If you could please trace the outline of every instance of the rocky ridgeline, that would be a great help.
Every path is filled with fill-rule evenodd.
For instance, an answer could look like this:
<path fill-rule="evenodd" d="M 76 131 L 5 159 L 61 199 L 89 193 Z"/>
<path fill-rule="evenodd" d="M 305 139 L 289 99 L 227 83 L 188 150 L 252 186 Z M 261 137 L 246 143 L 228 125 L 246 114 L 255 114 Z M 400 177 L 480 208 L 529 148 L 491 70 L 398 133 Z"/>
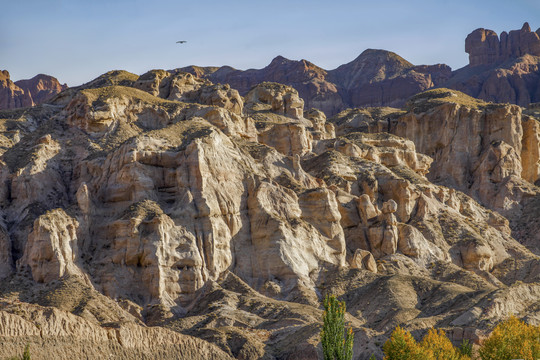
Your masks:
<path fill-rule="evenodd" d="M 246 95 L 253 86 L 266 81 L 288 84 L 298 90 L 300 96 L 305 100 L 307 108 L 317 108 L 329 116 L 349 107 L 368 106 L 402 106 L 410 96 L 442 84 L 451 77 L 451 68 L 444 64 L 415 66 L 396 54 L 385 50 L 368 49 L 360 54 L 356 59 L 333 70 L 325 70 L 306 60 L 295 61 L 279 56 L 273 59 L 271 63 L 263 69 L 237 70 L 227 66 L 219 68 L 204 68 L 193 66 L 180 69 L 208 79 L 214 82 L 230 84 L 232 88 L 237 89 L 242 96 Z"/>
<path fill-rule="evenodd" d="M 21 113 L 17 111 L 0 111 L 2 135 L 0 165 L 2 216 L 0 227 L 0 321 L 5 323 L 0 356 L 9 356 L 29 342 L 32 349 L 46 348 L 59 359 L 110 353 L 127 358 L 178 356 L 194 358 L 288 359 L 315 358 L 320 354 L 318 331 L 321 318 L 320 301 L 328 293 L 338 294 L 347 304 L 348 318 L 355 330 L 355 355 L 362 359 L 380 353 L 380 345 L 398 323 L 419 333 L 433 326 L 446 328 L 455 342 L 465 338 L 477 341 L 491 325 L 513 314 L 538 325 L 537 303 L 540 297 L 539 255 L 537 214 L 540 141 L 538 120 L 517 106 L 484 103 L 452 90 L 431 91 L 412 98 L 405 109 L 379 108 L 347 110 L 328 120 L 322 111 L 304 108 L 304 101 L 293 87 L 266 81 L 254 87 L 243 97 L 228 85 L 217 85 L 186 72 L 155 70 L 139 76 L 122 71 L 112 71 L 81 87 L 64 90 L 49 102 Z"/>

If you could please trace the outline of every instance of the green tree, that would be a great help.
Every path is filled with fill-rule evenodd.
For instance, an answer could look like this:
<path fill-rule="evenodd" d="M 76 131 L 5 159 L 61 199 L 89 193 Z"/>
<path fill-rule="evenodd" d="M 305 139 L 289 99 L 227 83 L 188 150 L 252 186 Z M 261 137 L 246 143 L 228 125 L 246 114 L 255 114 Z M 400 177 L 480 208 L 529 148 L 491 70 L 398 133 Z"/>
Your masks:
<path fill-rule="evenodd" d="M 325 298 L 323 303 L 325 310 L 323 317 L 323 327 L 320 334 L 324 357 L 324 360 L 351 360 L 353 353 L 353 343 L 354 337 L 352 329 L 353 328 L 345 329 L 345 319 L 344 319 L 346 307 L 344 302 L 339 302 L 334 295 L 330 295 Z"/>

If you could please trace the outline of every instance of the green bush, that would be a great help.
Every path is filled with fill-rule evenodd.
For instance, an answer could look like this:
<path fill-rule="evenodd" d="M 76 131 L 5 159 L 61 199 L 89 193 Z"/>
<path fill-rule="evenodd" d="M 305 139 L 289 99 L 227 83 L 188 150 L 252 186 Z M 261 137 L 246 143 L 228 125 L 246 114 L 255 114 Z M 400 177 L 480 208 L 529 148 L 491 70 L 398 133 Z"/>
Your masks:
<path fill-rule="evenodd" d="M 29 348 L 29 344 L 28 343 L 25 347 L 22 358 L 16 357 L 17 356 L 9 358 L 8 360 L 31 360 L 30 352 Z"/>
<path fill-rule="evenodd" d="M 324 357 L 324 360 L 351 360 L 353 353 L 353 343 L 354 337 L 352 328 L 346 330 L 344 317 L 346 308 L 344 302 L 339 302 L 334 295 L 330 295 L 325 298 L 323 303 L 325 310 L 323 317 L 323 327 L 320 334 Z"/>
<path fill-rule="evenodd" d="M 23 355 L 22 360 L 31 360 L 31 358 L 29 348 L 29 344 L 27 344 L 24 351 Z"/>
<path fill-rule="evenodd" d="M 467 356 L 472 357 L 472 343 L 470 343 L 468 339 L 463 339 L 460 345 L 459 350 L 460 353 Z"/>

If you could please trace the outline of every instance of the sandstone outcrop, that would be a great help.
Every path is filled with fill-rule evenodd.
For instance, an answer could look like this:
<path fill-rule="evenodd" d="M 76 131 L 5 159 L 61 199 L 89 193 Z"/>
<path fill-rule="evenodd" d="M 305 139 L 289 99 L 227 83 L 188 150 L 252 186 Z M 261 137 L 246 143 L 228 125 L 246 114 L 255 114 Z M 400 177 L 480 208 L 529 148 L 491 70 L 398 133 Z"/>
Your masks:
<path fill-rule="evenodd" d="M 297 119 L 303 117 L 304 101 L 299 97 L 298 93 L 294 88 L 275 83 L 270 83 L 264 82 L 253 88 L 246 96 L 246 106 L 249 110 L 255 106 L 258 111 L 257 105 L 268 105 L 268 110 L 275 113 L 288 116 Z"/>
<path fill-rule="evenodd" d="M 335 128 L 333 124 L 328 122 L 325 114 L 321 111 L 317 109 L 311 109 L 304 112 L 304 117 L 311 121 L 313 130 L 312 133 L 314 140 L 321 140 L 335 138 Z"/>
<path fill-rule="evenodd" d="M 540 94 L 536 85 L 540 78 L 540 31 L 532 32 L 529 25 L 525 23 L 521 30 L 515 30 L 508 33 L 502 31 L 500 38 L 493 30 L 483 29 L 477 29 L 467 37 L 465 47 L 466 51 L 469 55 L 469 65 L 455 71 L 450 79 L 443 86 L 461 91 L 474 97 L 487 101 L 502 103 L 511 103 L 526 107 L 531 103 L 538 102 L 540 98 Z"/>
<path fill-rule="evenodd" d="M 535 56 L 540 56 L 540 28 L 535 32 L 532 31 L 528 23 L 524 23 L 523 27 L 519 30 L 513 30 L 508 33 L 503 31 L 499 37 L 495 31 L 481 28 L 477 29 L 467 36 L 465 43 L 465 50 L 469 55 L 469 66 L 489 65 L 504 61 L 508 59 L 521 57 L 527 54 Z"/>
<path fill-rule="evenodd" d="M 510 296 L 502 290 L 522 284 L 523 299 L 512 299 L 525 317 L 537 295 L 539 257 L 530 251 L 522 233 L 518 242 L 510 229 L 521 219 L 519 210 L 533 205 L 535 169 L 524 171 L 524 166 L 538 163 L 535 117 L 524 117 L 518 106 L 486 104 L 445 89 L 412 99 L 407 110 L 386 109 L 350 110 L 328 120 L 320 110 L 304 110 L 304 101 L 291 86 L 267 82 L 257 85 L 242 99 L 235 90 L 186 73 L 154 70 L 139 77 L 123 72 L 110 72 L 82 86 L 61 92 L 50 104 L 37 106 L 23 116 L 17 111 L 4 112 L 4 151 L 0 157 L 0 193 L 2 218 L 0 232 L 0 320 L 20 328 L 8 334 L 11 353 L 21 344 L 44 344 L 46 350 L 62 359 L 67 349 L 65 339 L 80 338 L 73 351 L 100 355 L 105 351 L 127 358 L 159 356 L 260 359 L 317 357 L 321 299 L 330 292 L 345 300 L 357 342 L 356 356 L 364 358 L 381 350 L 376 347 L 398 323 L 421 332 L 436 324 L 450 328 L 479 327 L 479 331 L 508 315 L 508 309 L 490 312 L 490 321 L 475 313 L 476 306 L 494 306 Z M 11 121 L 17 121 L 18 139 L 10 131 Z M 460 134 L 468 138 L 462 145 L 457 139 Z M 52 343 L 59 344 L 58 350 L 48 350 Z"/>
<path fill-rule="evenodd" d="M 462 94 L 442 89 L 431 91 L 412 99 L 410 106 L 417 110 L 401 116 L 394 125 L 391 131 L 397 135 L 411 139 L 422 153 L 428 154 L 435 159 L 428 178 L 468 193 L 490 208 L 507 215 L 518 208 L 522 195 L 529 193 L 527 186 L 520 183 L 523 170 L 522 159 L 522 148 L 523 130 L 521 109 L 514 105 L 491 105 L 477 101 Z M 530 162 L 536 151 L 529 147 L 525 156 Z M 444 98 L 448 102 L 437 104 L 438 99 Z M 435 109 L 428 111 L 431 100 Z M 533 183 L 538 179 L 530 178 L 526 179 Z M 508 194 L 500 188 L 506 188 L 512 195 Z M 426 111 L 418 111 L 424 105 Z"/>
<path fill-rule="evenodd" d="M 540 94 L 536 86 L 540 78 L 540 57 L 527 54 L 517 59 L 510 59 L 502 63 L 498 63 L 491 66 L 465 67 L 454 72 L 454 76 L 443 86 L 453 89 L 461 91 L 469 95 L 489 102 L 506 103 L 511 103 L 526 107 L 531 103 L 540 101 Z"/>
<path fill-rule="evenodd" d="M 10 79 L 10 73 L 6 70 L 2 70 L 4 71 L 0 71 L 0 110 L 5 109 L 11 109 L 21 107 L 32 106 L 33 102 L 30 94 L 26 93 L 20 88 Z"/>
<path fill-rule="evenodd" d="M 243 100 L 235 89 L 231 89 L 229 85 L 214 85 L 209 82 L 196 77 L 189 73 L 178 73 L 174 74 L 161 70 L 154 70 L 140 76 L 134 84 L 134 86 L 155 96 L 170 100 L 218 106 L 226 109 L 241 116 L 243 107 Z"/>
<path fill-rule="evenodd" d="M 522 117 L 522 126 L 523 130 L 522 145 L 521 158 L 522 170 L 521 177 L 528 182 L 535 184 L 540 177 L 540 119 L 530 116 L 524 115 Z"/>
<path fill-rule="evenodd" d="M 78 222 L 67 214 L 61 209 L 55 209 L 41 216 L 35 220 L 32 231 L 28 236 L 23 256 L 19 261 L 19 266 L 23 267 L 26 266 L 30 267 L 32 276 L 35 281 L 40 283 L 45 282 L 49 282 L 67 275 L 74 275 L 83 276 L 82 272 L 74 262 L 76 258 L 79 259 L 77 237 Z"/>
<path fill-rule="evenodd" d="M 424 172 L 429 180 L 467 193 L 485 206 L 505 216 L 512 221 L 512 228 L 516 230 L 524 225 L 521 218 L 526 215 L 525 207 L 538 196 L 538 191 L 534 184 L 538 179 L 538 119 L 522 113 L 522 109 L 514 105 L 490 104 L 469 97 L 461 93 L 446 89 L 429 91 L 413 97 L 408 104 L 408 112 L 387 112 L 386 121 L 381 120 L 380 113 L 355 112 L 345 111 L 330 120 L 336 124 L 337 134 L 344 134 L 359 130 L 371 133 L 386 131 L 412 141 L 419 152 L 429 155 L 433 160 L 428 172 Z M 533 241 L 516 233 L 517 237 L 534 251 L 539 251 Z M 474 252 L 469 255 L 473 258 L 489 253 L 481 250 L 478 254 Z M 475 259 L 474 263 L 480 263 L 481 259 Z M 465 261 L 470 258 L 467 254 Z"/>

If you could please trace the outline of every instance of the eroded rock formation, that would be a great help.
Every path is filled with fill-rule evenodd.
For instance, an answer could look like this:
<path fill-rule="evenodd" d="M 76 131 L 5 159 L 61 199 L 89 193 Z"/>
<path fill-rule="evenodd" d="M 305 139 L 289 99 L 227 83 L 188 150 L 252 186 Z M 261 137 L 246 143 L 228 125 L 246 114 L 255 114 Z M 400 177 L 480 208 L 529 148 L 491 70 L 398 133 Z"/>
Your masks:
<path fill-rule="evenodd" d="M 513 30 L 508 33 L 503 31 L 499 37 L 495 31 L 481 28 L 477 29 L 467 36 L 465 43 L 465 50 L 469 55 L 469 62 L 470 66 L 488 65 L 499 63 L 509 59 L 517 58 L 528 54 L 534 56 L 540 56 L 540 28 L 535 32 L 532 31 L 528 23 L 524 23 L 523 27 L 519 30 Z"/>
<path fill-rule="evenodd" d="M 32 99 L 30 95 L 20 88 L 10 79 L 10 73 L 6 70 L 2 70 L 4 71 L 0 71 L 0 109 L 9 109 L 28 106 L 32 106 L 33 104 Z"/>
<path fill-rule="evenodd" d="M 534 184 L 539 180 L 538 167 L 538 119 L 523 113 L 521 108 L 515 105 L 491 104 L 474 99 L 458 92 L 446 89 L 430 90 L 412 98 L 408 104 L 409 111 L 405 113 L 396 109 L 383 112 L 387 120 L 381 120 L 381 113 L 376 111 L 371 113 L 346 111 L 331 119 L 337 126 L 337 134 L 344 134 L 357 130 L 373 133 L 383 130 L 411 140 L 419 151 L 430 156 L 433 160 L 427 176 L 430 181 L 456 189 L 468 194 L 485 206 L 505 216 L 514 223 L 513 228 L 521 227 L 524 206 L 538 196 L 538 190 Z M 521 240 L 532 246 L 533 251 L 538 252 L 538 248 L 534 241 L 518 235 Z"/>
<path fill-rule="evenodd" d="M 434 324 L 455 330 L 455 339 L 464 336 L 464 328 L 476 327 L 479 332 L 465 336 L 472 340 L 516 308 L 524 318 L 538 296 L 538 256 L 523 232 L 516 241 L 513 231 L 530 199 L 536 199 L 538 145 L 534 115 L 524 117 L 518 106 L 485 104 L 449 90 L 414 97 L 407 110 L 385 109 L 350 110 L 328 120 L 320 110 L 306 109 L 298 92 L 290 86 L 266 82 L 253 87 L 243 99 L 236 90 L 186 73 L 154 70 L 139 77 L 125 72 L 110 72 L 78 88 L 67 89 L 46 106 L 37 106 L 22 119 L 17 111 L 5 112 L 2 121 L 4 151 L 0 158 L 0 191 L 2 218 L 0 225 L 0 320 L 20 328 L 9 335 L 10 352 L 27 336 L 33 347 L 36 325 L 43 327 L 40 341 L 62 343 L 67 336 L 79 338 L 74 350 L 100 354 L 108 349 L 126 358 L 164 354 L 172 357 L 265 359 L 317 357 L 321 298 L 331 292 L 345 300 L 358 343 L 354 353 L 363 358 L 381 351 L 376 347 L 398 323 L 421 332 Z M 497 307 L 510 288 L 517 288 L 523 294 L 512 307 Z M 478 307 L 497 306 L 487 317 L 475 314 Z M 63 358 L 65 344 L 50 353 Z M 16 119 L 17 137 L 8 130 Z M 84 319 L 76 326 L 69 325 L 78 317 Z M 42 321 L 42 313 L 54 314 Z"/>

